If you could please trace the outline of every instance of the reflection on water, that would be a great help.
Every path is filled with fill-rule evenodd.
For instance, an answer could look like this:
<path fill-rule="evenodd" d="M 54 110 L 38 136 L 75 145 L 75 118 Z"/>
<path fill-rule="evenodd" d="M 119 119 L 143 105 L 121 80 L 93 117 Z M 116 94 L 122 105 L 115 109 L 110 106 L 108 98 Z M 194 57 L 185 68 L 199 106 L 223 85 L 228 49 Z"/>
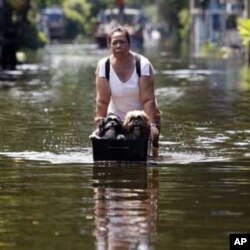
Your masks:
<path fill-rule="evenodd" d="M 43 162 L 33 161 L 23 162 L 22 160 L 10 161 L 1 159 L 0 182 L 1 221 L 0 225 L 1 247 L 11 249 L 42 249 L 46 248 L 57 249 L 164 249 L 176 250 L 181 249 L 195 250 L 206 249 L 227 249 L 230 232 L 249 232 L 250 217 L 249 190 L 249 164 L 242 162 L 225 164 L 215 163 L 187 164 L 183 166 L 178 164 L 160 167 L 135 164 L 117 164 L 113 163 L 89 165 L 74 165 L 70 164 L 50 165 Z"/>
<path fill-rule="evenodd" d="M 93 170 L 95 213 L 95 222 L 96 228 L 94 233 L 96 238 L 97 249 L 151 249 L 156 241 L 157 232 L 156 228 L 158 201 L 158 170 L 154 169 L 149 172 L 148 167 L 141 165 L 132 167 L 128 167 L 115 166 L 111 167 L 105 166 L 95 166 Z"/>
<path fill-rule="evenodd" d="M 250 144 L 250 95 L 248 78 L 241 79 L 241 65 L 235 60 L 212 60 L 175 58 L 164 51 L 146 51 L 156 68 L 156 94 L 162 114 L 162 128 L 160 138 L 160 156 L 158 161 L 140 165 L 110 163 L 97 165 L 93 163 L 91 143 L 88 137 L 94 126 L 93 119 L 95 107 L 95 65 L 99 58 L 107 54 L 106 50 L 98 50 L 92 45 L 63 46 L 53 45 L 47 52 L 44 63 L 38 67 L 23 66 L 18 69 L 24 72 L 21 79 L 2 89 L 0 84 L 0 235 L 0 248 L 24 250 L 32 248 L 38 250 L 48 248 L 64 250 L 73 249 L 136 249 L 201 250 L 205 249 L 222 250 L 228 248 L 228 236 L 230 232 L 242 232 L 249 233 L 250 218 L 249 213 L 250 184 L 249 180 Z"/>

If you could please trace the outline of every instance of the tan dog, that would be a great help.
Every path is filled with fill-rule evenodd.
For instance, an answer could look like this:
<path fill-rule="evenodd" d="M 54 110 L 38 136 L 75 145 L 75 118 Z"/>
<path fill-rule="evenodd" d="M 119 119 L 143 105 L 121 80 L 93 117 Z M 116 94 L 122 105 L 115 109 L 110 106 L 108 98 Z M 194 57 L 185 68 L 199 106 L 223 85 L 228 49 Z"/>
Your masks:
<path fill-rule="evenodd" d="M 150 122 L 149 118 L 145 112 L 140 110 L 135 110 L 127 113 L 127 114 L 124 121 L 124 131 L 125 129 L 126 138 L 133 139 L 142 138 L 149 139 L 150 137 Z"/>

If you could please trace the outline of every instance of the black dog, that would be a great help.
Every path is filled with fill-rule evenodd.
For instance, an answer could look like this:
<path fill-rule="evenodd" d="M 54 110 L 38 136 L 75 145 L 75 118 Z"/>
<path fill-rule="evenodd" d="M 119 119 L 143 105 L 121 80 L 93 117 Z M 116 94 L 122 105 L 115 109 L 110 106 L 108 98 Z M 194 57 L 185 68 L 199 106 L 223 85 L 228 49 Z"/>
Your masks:
<path fill-rule="evenodd" d="M 106 117 L 101 120 L 98 125 L 98 129 L 90 136 L 90 138 L 94 138 L 113 139 L 125 139 L 125 137 L 123 131 L 123 124 L 119 116 L 116 115 L 112 113 L 109 113 Z"/>

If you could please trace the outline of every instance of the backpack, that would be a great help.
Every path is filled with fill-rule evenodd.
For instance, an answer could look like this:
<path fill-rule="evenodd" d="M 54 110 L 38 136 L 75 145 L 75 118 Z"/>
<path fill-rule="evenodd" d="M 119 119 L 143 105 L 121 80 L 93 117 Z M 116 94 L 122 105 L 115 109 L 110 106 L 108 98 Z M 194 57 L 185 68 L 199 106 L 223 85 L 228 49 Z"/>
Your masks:
<path fill-rule="evenodd" d="M 135 60 L 136 72 L 140 79 L 141 73 L 141 69 L 140 56 L 137 54 L 135 54 Z M 107 58 L 106 62 L 105 63 L 105 72 L 106 78 L 109 82 L 110 70 L 110 58 Z"/>

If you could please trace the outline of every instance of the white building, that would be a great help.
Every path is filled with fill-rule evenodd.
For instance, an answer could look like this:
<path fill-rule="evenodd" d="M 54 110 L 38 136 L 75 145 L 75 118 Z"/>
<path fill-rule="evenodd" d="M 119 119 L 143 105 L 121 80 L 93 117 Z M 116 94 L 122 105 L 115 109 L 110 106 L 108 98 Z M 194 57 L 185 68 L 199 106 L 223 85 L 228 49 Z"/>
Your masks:
<path fill-rule="evenodd" d="M 200 49 L 207 43 L 209 43 L 219 47 L 223 46 L 235 48 L 241 47 L 240 37 L 237 30 L 237 17 L 245 15 L 244 9 L 244 5 L 247 4 L 242 0 L 190 0 L 191 25 L 191 42 L 192 54 L 197 55 L 200 53 Z"/>

